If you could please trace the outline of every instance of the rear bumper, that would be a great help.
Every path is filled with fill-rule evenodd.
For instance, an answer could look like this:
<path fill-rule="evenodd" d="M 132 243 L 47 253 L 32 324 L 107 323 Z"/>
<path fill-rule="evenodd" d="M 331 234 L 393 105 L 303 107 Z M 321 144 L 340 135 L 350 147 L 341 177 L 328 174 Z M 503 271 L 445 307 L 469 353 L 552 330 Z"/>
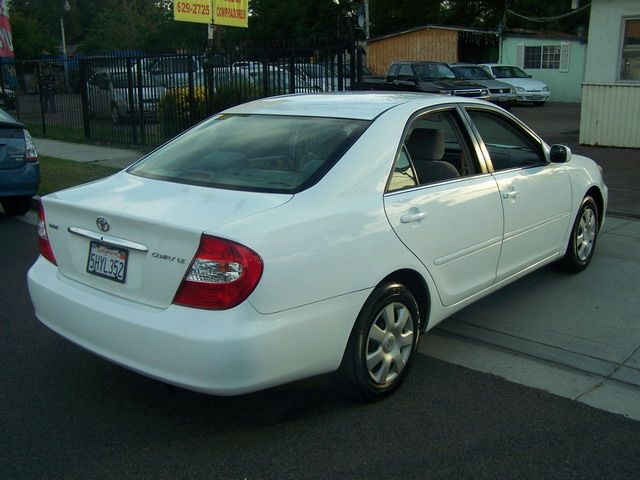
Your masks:
<path fill-rule="evenodd" d="M 164 310 L 143 305 L 98 291 L 63 276 L 55 266 L 40 257 L 28 272 L 28 283 L 37 318 L 54 331 L 75 343 L 111 361 L 150 377 L 192 390 L 221 395 L 241 394 L 335 370 L 339 365 L 353 324 L 360 308 L 369 292 L 363 291 L 270 315 L 261 315 L 247 302 L 227 311 L 210 311 L 187 308 L 173 305 Z"/>
<path fill-rule="evenodd" d="M 6 170 L 0 170 L 0 197 L 13 196 L 33 196 L 37 193 L 39 185 L 39 162 L 27 162 L 22 168 Z"/>

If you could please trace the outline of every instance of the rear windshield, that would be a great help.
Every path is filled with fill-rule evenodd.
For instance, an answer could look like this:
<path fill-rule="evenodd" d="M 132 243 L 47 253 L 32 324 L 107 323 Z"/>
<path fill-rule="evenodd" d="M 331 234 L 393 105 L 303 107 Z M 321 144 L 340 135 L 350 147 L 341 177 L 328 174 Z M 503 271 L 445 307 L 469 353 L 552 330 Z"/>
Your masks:
<path fill-rule="evenodd" d="M 496 78 L 530 78 L 524 71 L 517 67 L 513 66 L 494 66 L 492 69 L 493 73 Z"/>
<path fill-rule="evenodd" d="M 0 122 L 3 123 L 10 123 L 14 124 L 17 123 L 16 119 L 15 119 L 10 115 L 4 111 L 5 110 L 0 109 Z"/>
<path fill-rule="evenodd" d="M 415 64 L 415 70 L 417 75 L 420 80 L 447 79 L 455 79 L 455 74 L 447 65 L 438 63 L 426 63 L 424 64 Z"/>
<path fill-rule="evenodd" d="M 457 75 L 462 78 L 472 80 L 491 80 L 492 76 L 481 67 L 471 66 L 457 66 L 452 68 Z"/>
<path fill-rule="evenodd" d="M 356 141 L 371 122 L 361 120 L 269 115 L 220 115 L 198 125 L 154 152 L 140 162 L 131 167 L 128 172 L 139 176 L 181 183 L 230 189 L 279 193 L 295 193 L 309 187 L 320 179 Z"/>

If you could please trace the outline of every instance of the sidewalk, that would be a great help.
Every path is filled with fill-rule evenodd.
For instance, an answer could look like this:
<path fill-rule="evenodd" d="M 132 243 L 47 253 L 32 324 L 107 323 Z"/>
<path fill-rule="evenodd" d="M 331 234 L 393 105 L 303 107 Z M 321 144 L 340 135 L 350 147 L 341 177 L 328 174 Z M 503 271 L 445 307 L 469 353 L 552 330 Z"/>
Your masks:
<path fill-rule="evenodd" d="M 35 138 L 34 141 L 39 154 L 44 156 L 48 156 L 80 162 L 89 162 L 117 168 L 123 168 L 128 166 L 145 154 L 135 151 L 135 150 L 98 146 L 88 144 L 72 143 L 42 138 Z"/>
<path fill-rule="evenodd" d="M 514 382 L 541 389 L 606 410 L 622 414 L 640 421 L 640 326 L 638 314 L 640 310 L 640 221 L 609 217 L 599 238 L 594 258 L 588 269 L 578 275 L 570 275 L 548 267 L 531 274 L 453 315 L 424 337 L 419 348 L 422 353 L 469 368 L 497 375 Z"/>

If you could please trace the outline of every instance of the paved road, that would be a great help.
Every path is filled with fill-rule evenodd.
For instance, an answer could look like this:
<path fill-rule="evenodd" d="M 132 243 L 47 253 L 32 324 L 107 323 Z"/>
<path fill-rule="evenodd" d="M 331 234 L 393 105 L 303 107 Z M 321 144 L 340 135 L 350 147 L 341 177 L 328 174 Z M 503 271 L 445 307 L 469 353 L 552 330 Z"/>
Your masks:
<path fill-rule="evenodd" d="M 327 376 L 251 395 L 233 398 L 218 398 L 170 388 L 99 359 L 48 331 L 34 318 L 26 290 L 25 272 L 37 255 L 34 226 L 0 215 L 0 252 L 4 253 L 1 277 L 0 344 L 0 478 L 7 479 L 226 478 L 236 479 L 339 478 L 460 478 L 631 479 L 640 471 L 640 423 L 492 376 L 419 355 L 407 383 L 393 397 L 374 404 L 355 404 L 338 395 Z"/>

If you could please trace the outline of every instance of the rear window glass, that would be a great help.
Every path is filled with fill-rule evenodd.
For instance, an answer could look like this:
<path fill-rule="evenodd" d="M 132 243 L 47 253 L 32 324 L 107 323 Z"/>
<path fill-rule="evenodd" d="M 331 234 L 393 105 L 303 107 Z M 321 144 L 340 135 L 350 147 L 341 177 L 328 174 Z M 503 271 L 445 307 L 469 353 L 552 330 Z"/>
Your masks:
<path fill-rule="evenodd" d="M 220 115 L 198 125 L 151 154 L 143 160 L 130 168 L 127 172 L 140 176 L 181 183 L 230 189 L 279 193 L 296 193 L 316 183 L 354 143 L 369 125 L 368 121 L 347 119 L 267 115 Z"/>
<path fill-rule="evenodd" d="M 15 119 L 10 115 L 4 111 L 5 110 L 0 109 L 0 122 L 11 123 L 17 123 L 16 119 Z"/>

